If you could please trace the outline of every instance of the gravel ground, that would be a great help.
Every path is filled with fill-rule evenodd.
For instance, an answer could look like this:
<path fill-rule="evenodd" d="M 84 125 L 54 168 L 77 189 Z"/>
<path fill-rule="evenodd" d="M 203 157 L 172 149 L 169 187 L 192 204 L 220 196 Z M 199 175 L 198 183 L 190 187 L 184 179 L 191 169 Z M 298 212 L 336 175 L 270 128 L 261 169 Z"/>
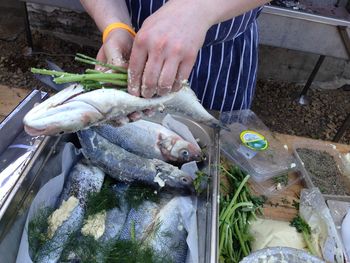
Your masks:
<path fill-rule="evenodd" d="M 350 112 L 350 92 L 341 90 L 311 90 L 309 94 L 311 98 L 311 104 L 307 106 L 300 106 L 294 99 L 302 87 L 295 84 L 270 81 L 258 81 L 255 97 L 252 108 L 271 130 L 292 135 L 297 135 L 319 139 L 327 140 L 331 140 L 349 112 Z M 50 36 L 44 36 L 38 33 L 33 34 L 35 50 L 40 50 L 40 52 L 35 52 L 31 55 L 26 55 L 28 52 L 25 39 L 23 32 L 15 41 L 4 41 L 0 40 L 0 84 L 15 87 L 19 87 L 31 89 L 36 88 L 42 90 L 52 92 L 48 88 L 33 77 L 29 70 L 32 67 L 39 67 L 46 68 L 45 59 L 49 59 L 65 70 L 73 72 L 80 72 L 83 66 L 73 61 L 74 54 L 78 52 L 93 56 L 95 56 L 97 50 L 80 46 L 75 44 L 68 43 Z M 340 142 L 350 144 L 350 132 L 349 130 Z"/>
<path fill-rule="evenodd" d="M 340 89 L 334 90 L 325 90 L 311 89 L 308 94 L 311 100 L 310 105 L 304 106 L 297 103 L 296 98 L 303 87 L 299 85 L 290 83 L 284 83 L 272 81 L 258 81 L 257 87 L 252 109 L 263 121 L 271 130 L 287 134 L 309 137 L 316 139 L 328 140 L 332 140 L 337 130 L 342 124 L 346 117 L 350 112 L 350 91 L 345 91 Z M 350 129 L 343 137 L 341 141 L 343 143 L 350 144 Z"/>

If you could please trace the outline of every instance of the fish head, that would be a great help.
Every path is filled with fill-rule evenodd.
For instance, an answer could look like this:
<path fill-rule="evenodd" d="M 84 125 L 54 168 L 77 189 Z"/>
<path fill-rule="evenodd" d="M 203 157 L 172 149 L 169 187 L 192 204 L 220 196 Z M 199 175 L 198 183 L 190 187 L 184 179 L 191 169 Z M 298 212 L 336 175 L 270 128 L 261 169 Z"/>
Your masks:
<path fill-rule="evenodd" d="M 83 86 L 75 84 L 56 94 L 30 110 L 23 119 L 24 127 L 25 131 L 32 136 L 43 135 L 54 135 L 76 131 L 82 129 L 99 120 L 103 118 L 102 113 L 95 107 L 90 104 L 76 99 L 84 92 Z"/>
<path fill-rule="evenodd" d="M 181 163 L 192 161 L 202 161 L 202 152 L 199 146 L 185 140 L 178 136 L 173 136 L 163 137 L 160 134 L 160 139 L 158 143 L 159 150 L 160 150 L 165 160 L 170 161 Z"/>
<path fill-rule="evenodd" d="M 156 169 L 158 173 L 155 178 L 154 182 L 158 183 L 160 187 L 166 186 L 170 188 L 176 189 L 177 191 L 181 189 L 187 191 L 193 191 L 193 179 L 190 175 L 174 166 L 164 162 L 163 161 L 154 159 L 155 160 L 153 160 L 156 166 Z"/>
<path fill-rule="evenodd" d="M 194 161 L 201 161 L 202 159 L 202 152 L 200 148 L 196 145 L 187 141 L 183 140 L 176 140 L 174 144 L 170 153 L 173 156 L 177 157 L 177 160 L 183 163 L 185 162 Z"/>
<path fill-rule="evenodd" d="M 166 185 L 170 187 L 171 188 L 178 189 L 176 190 L 181 189 L 187 191 L 192 191 L 193 189 L 193 180 L 191 176 L 180 170 L 178 170 L 175 175 L 174 177 L 169 179 L 165 179 L 166 183 Z"/>

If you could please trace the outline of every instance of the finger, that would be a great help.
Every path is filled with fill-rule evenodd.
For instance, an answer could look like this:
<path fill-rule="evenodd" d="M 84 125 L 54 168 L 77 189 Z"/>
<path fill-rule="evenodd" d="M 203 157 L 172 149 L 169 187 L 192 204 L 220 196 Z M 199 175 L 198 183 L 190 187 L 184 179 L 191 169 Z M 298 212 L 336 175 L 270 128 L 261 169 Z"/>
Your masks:
<path fill-rule="evenodd" d="M 127 117 L 121 117 L 113 120 L 111 120 L 107 123 L 115 127 L 119 127 L 125 125 L 130 122 L 130 119 Z"/>
<path fill-rule="evenodd" d="M 107 60 L 104 50 L 104 46 L 102 46 L 99 50 L 96 57 L 97 60 L 103 62 L 104 64 Z M 99 65 L 95 65 L 95 69 L 100 71 L 104 71 L 105 69 L 105 68 Z"/>
<path fill-rule="evenodd" d="M 148 117 L 152 117 L 155 113 L 155 109 L 153 108 L 149 109 L 146 109 L 142 111 L 144 115 L 146 115 Z"/>
<path fill-rule="evenodd" d="M 167 59 L 164 64 L 159 78 L 158 87 L 158 95 L 161 96 L 165 95 L 171 91 L 178 71 L 179 63 L 177 60 L 169 59 Z"/>
<path fill-rule="evenodd" d="M 127 116 L 131 122 L 137 121 L 137 120 L 141 119 L 142 115 L 142 113 L 137 111 L 134 112 L 127 115 Z"/>
<path fill-rule="evenodd" d="M 146 62 L 147 58 L 147 50 L 139 46 L 135 41 L 133 47 L 130 57 L 129 63 L 128 74 L 128 92 L 133 95 L 138 96 L 140 96 L 140 88 L 142 80 L 142 76 Z"/>
<path fill-rule="evenodd" d="M 194 64 L 194 59 L 193 62 L 190 62 L 184 61 L 180 63 L 177 74 L 176 79 L 172 88 L 172 91 L 177 91 L 181 89 L 184 81 L 188 80 Z"/>
<path fill-rule="evenodd" d="M 142 77 L 141 92 L 142 97 L 146 98 L 150 98 L 154 96 L 157 93 L 158 81 L 163 64 L 163 61 L 161 56 L 153 53 L 149 57 L 147 63 L 146 63 L 144 72 Z"/>
<path fill-rule="evenodd" d="M 126 60 L 124 58 L 121 51 L 120 51 L 118 47 L 114 47 L 106 46 L 104 50 L 105 50 L 105 54 L 107 58 L 107 63 L 117 66 L 127 68 L 128 65 Z"/>

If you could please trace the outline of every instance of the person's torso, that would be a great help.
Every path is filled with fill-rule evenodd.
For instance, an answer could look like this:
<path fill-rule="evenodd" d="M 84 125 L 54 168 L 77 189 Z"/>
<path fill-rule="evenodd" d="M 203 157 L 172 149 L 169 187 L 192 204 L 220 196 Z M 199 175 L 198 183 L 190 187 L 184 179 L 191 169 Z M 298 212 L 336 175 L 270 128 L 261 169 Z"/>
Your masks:
<path fill-rule="evenodd" d="M 205 41 L 204 46 L 208 45 L 212 45 L 236 38 L 236 37 L 245 32 L 248 27 L 254 22 L 261 10 L 261 8 L 256 8 L 244 14 L 218 24 L 213 26 L 208 30 Z M 167 0 L 126 0 L 131 17 L 133 26 L 135 27 L 136 31 L 138 31 L 142 25 L 145 19 L 160 8 Z"/>

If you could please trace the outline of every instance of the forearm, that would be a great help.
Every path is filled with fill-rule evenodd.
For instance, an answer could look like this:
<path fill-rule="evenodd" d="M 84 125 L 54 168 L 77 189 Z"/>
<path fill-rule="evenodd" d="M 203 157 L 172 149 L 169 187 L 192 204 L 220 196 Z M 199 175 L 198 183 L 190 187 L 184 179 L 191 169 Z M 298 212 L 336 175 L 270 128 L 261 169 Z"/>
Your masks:
<path fill-rule="evenodd" d="M 215 1 L 211 0 L 198 0 L 198 5 L 201 5 L 208 18 L 210 21 L 211 25 L 216 24 L 240 15 L 246 12 L 255 8 L 264 5 L 272 0 L 219 0 Z"/>
<path fill-rule="evenodd" d="M 114 22 L 122 22 L 127 24 L 131 26 L 130 16 L 126 5 L 125 0 L 79 0 L 85 9 L 94 20 L 101 32 L 110 24 Z"/>

